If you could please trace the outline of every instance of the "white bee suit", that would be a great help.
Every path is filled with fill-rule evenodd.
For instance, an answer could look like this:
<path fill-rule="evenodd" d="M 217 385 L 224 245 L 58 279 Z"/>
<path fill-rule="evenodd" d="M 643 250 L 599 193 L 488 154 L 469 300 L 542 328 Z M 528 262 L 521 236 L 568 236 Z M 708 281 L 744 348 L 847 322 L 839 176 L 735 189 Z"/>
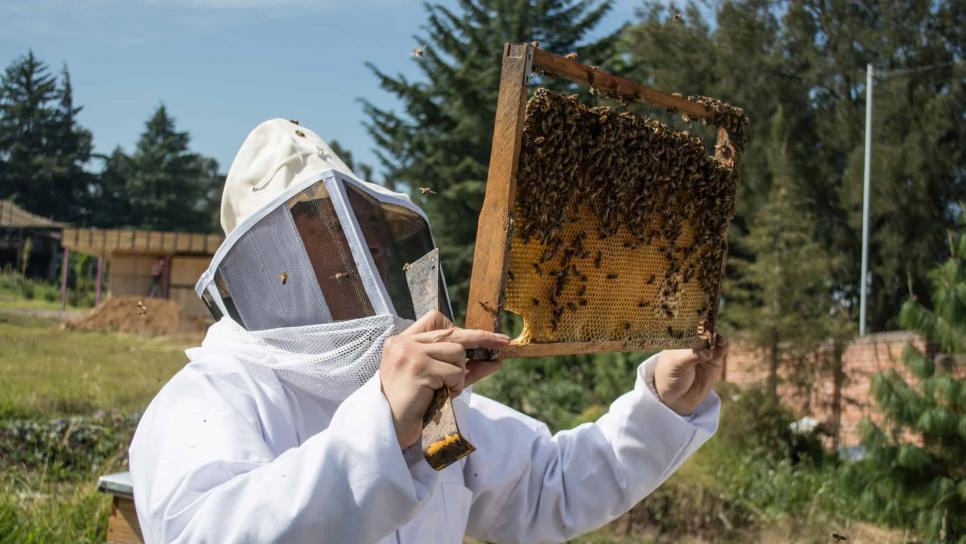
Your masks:
<path fill-rule="evenodd" d="M 227 318 L 212 327 L 201 347 L 187 351 L 192 361 L 161 390 L 144 414 L 129 454 L 138 516 L 147 542 L 204 542 L 461 543 L 464 535 L 495 542 L 559 542 L 604 525 L 625 512 L 665 481 L 716 429 L 720 402 L 713 393 L 690 418 L 681 417 L 662 404 L 645 384 L 643 374 L 654 358 L 641 365 L 633 390 L 617 399 L 598 421 L 552 435 L 544 424 L 474 392 L 467 405 L 456 403 L 461 429 L 478 450 L 440 473 L 433 470 L 422 458 L 418 448 L 400 451 L 388 403 L 381 391 L 378 374 L 339 404 L 281 382 L 264 365 L 264 352 Z"/>
<path fill-rule="evenodd" d="M 717 429 L 719 401 L 713 393 L 690 418 L 681 417 L 662 404 L 651 390 L 655 358 L 641 364 L 633 390 L 619 398 L 598 421 L 552 435 L 544 424 L 480 395 L 465 393 L 453 403 L 462 431 L 478 450 L 439 473 L 426 463 L 418 446 L 402 452 L 378 373 L 384 339 L 402 330 L 414 311 L 401 268 L 434 246 L 425 214 L 404 196 L 356 179 L 317 134 L 286 120 L 271 120 L 250 133 L 229 172 L 222 204 L 222 223 L 228 236 L 195 289 L 219 320 L 210 329 L 201 346 L 187 351 L 190 362 L 159 391 L 140 421 L 129 452 L 136 511 L 147 543 L 204 542 L 460 543 L 465 535 L 496 542 L 558 542 L 596 528 L 627 511 L 669 477 Z"/>

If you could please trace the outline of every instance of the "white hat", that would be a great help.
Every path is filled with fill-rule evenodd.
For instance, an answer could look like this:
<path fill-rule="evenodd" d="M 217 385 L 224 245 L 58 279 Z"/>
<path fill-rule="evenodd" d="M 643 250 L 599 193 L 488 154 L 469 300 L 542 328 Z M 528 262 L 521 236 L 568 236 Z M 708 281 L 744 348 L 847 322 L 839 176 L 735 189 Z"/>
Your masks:
<path fill-rule="evenodd" d="M 248 135 L 232 163 L 227 176 L 222 198 L 220 221 L 226 235 L 230 233 L 243 219 L 270 202 L 278 195 L 286 190 L 302 173 L 335 169 L 354 176 L 348 167 L 315 132 L 299 125 L 297 121 L 282 119 L 271 119 L 260 124 Z"/>

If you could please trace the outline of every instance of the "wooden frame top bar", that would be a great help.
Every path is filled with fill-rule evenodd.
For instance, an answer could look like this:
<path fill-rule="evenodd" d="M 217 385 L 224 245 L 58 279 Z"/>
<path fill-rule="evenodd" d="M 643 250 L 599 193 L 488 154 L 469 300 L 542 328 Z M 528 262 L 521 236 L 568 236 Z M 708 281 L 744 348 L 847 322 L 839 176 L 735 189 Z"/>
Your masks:
<path fill-rule="evenodd" d="M 626 101 L 642 102 L 673 109 L 697 118 L 710 118 L 711 114 L 703 105 L 679 96 L 655 90 L 649 87 L 600 70 L 595 67 L 583 64 L 570 58 L 562 57 L 538 48 L 533 48 L 532 66 L 534 71 L 542 71 L 572 81 L 602 90 L 607 94 Z"/>

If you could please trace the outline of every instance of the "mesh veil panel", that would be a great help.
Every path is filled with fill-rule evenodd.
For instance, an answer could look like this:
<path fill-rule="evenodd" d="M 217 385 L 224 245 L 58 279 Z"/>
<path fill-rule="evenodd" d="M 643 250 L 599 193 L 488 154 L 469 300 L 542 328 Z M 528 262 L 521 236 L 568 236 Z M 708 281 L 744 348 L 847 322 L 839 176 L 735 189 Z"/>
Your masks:
<path fill-rule="evenodd" d="M 360 277 L 358 269 L 344 231 L 324 184 L 320 182 L 292 197 L 287 203 L 318 283 L 330 309 L 332 320 L 339 321 L 357 319 L 375 315 L 374 309 Z"/>
<path fill-rule="evenodd" d="M 298 232 L 287 208 L 279 207 L 257 223 L 238 240 L 222 261 L 217 274 L 223 281 L 237 315 L 232 316 L 250 331 L 315 324 L 332 321 L 314 273 L 300 241 Z M 233 308 L 226 299 L 225 304 L 230 314 Z M 223 301 L 226 293 L 222 292 Z"/>
<path fill-rule="evenodd" d="M 406 265 L 424 256 L 435 247 L 428 224 L 420 214 L 401 205 L 379 201 L 350 183 L 345 183 L 346 195 L 362 231 L 374 263 L 387 289 L 397 315 L 406 319 L 417 319 L 405 272 Z M 449 303 L 441 278 L 439 308 L 445 314 L 449 314 Z"/>

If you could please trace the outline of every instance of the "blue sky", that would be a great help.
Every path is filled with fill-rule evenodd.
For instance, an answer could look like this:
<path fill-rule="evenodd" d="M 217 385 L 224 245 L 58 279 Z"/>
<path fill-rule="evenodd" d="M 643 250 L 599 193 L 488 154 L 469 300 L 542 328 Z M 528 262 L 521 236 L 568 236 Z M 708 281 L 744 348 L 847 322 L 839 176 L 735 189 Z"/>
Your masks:
<path fill-rule="evenodd" d="M 108 152 L 118 145 L 130 151 L 150 113 L 162 101 L 176 118 L 179 128 L 191 132 L 193 149 L 217 159 L 224 173 L 248 131 L 267 117 L 296 118 L 326 139 L 337 138 L 357 159 L 376 165 L 372 141 L 365 132 L 359 96 L 389 108 L 399 105 L 379 88 L 364 64 L 367 60 L 389 73 L 419 74 L 410 53 L 426 14 L 419 1 L 393 0 L 0 0 L 0 61 L 4 66 L 30 49 L 57 71 L 66 62 L 72 77 L 76 103 L 84 107 L 79 121 L 93 132 L 97 152 Z M 611 31 L 633 16 L 638 0 L 620 0 L 599 30 Z"/>

